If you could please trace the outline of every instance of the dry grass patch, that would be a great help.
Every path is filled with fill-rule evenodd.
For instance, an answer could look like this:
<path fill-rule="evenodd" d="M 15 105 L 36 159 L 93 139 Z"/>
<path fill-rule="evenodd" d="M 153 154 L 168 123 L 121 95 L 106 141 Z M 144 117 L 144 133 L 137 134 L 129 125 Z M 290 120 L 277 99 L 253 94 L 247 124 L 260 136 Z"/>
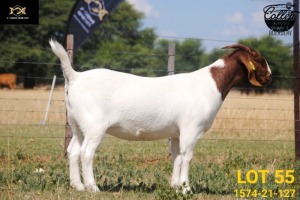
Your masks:
<path fill-rule="evenodd" d="M 248 95 L 240 93 L 236 91 L 232 91 L 225 100 L 223 106 L 218 114 L 210 132 L 213 132 L 210 137 L 207 133 L 208 138 L 240 139 L 265 140 L 293 140 L 293 104 L 293 93 L 284 91 L 272 94 L 261 94 L 257 95 L 253 94 Z"/>
<path fill-rule="evenodd" d="M 39 124 L 44 118 L 46 108 L 50 90 L 34 89 L 36 90 L 0 90 L 0 119 L 1 125 L 6 124 L 26 124 L 24 125 L 33 124 Z M 59 88 L 54 91 L 51 106 L 48 123 L 53 124 L 62 123 L 65 116 L 65 111 L 64 94 L 63 89 Z"/>

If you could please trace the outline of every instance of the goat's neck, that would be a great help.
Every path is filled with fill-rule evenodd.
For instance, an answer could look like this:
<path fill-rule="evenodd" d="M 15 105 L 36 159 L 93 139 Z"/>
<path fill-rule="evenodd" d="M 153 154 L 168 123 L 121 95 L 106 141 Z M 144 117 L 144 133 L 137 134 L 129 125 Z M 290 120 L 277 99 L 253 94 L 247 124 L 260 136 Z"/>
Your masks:
<path fill-rule="evenodd" d="M 224 65 L 220 66 L 212 64 L 210 69 L 212 76 L 216 83 L 216 85 L 222 96 L 223 101 L 231 89 L 232 88 L 236 86 L 241 85 L 244 83 L 245 76 L 246 76 L 245 72 L 239 62 L 233 59 L 224 58 L 223 61 L 224 61 Z"/>

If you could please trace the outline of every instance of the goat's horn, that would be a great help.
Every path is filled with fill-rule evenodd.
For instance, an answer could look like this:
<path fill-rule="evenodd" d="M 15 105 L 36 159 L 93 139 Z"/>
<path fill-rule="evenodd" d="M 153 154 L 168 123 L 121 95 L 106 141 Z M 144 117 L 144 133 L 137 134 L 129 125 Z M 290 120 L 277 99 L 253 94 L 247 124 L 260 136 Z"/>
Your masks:
<path fill-rule="evenodd" d="M 250 47 L 240 44 L 233 44 L 235 45 L 231 45 L 223 47 L 222 49 L 234 48 L 235 49 L 242 49 L 246 51 L 250 51 L 251 53 L 252 49 Z"/>

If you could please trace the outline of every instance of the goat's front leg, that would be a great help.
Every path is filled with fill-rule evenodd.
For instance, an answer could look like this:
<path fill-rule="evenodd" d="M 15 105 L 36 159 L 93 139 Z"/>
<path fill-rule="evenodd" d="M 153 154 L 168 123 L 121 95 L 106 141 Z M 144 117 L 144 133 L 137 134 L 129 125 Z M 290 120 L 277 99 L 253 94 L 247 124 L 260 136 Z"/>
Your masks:
<path fill-rule="evenodd" d="M 102 136 L 99 136 L 91 138 L 87 137 L 86 137 L 83 142 L 81 149 L 81 154 L 82 170 L 84 182 L 84 186 L 87 187 L 85 188 L 91 191 L 96 192 L 100 191 L 96 184 L 94 177 L 93 170 L 93 160 L 95 152 L 102 139 Z"/>
<path fill-rule="evenodd" d="M 181 166 L 180 181 L 180 185 L 183 186 L 183 193 L 187 193 L 185 192 L 190 191 L 189 180 L 189 171 L 190 163 L 192 159 L 193 153 L 193 149 L 187 148 L 189 149 L 183 150 L 181 154 L 182 162 Z"/>
<path fill-rule="evenodd" d="M 187 193 L 190 189 L 189 182 L 189 171 L 190 163 L 192 159 L 193 155 L 193 151 L 199 136 L 196 128 L 185 128 L 185 130 L 181 132 L 180 137 L 180 144 L 179 142 L 181 159 L 180 178 L 179 185 L 184 187 L 183 188 L 183 193 Z"/>

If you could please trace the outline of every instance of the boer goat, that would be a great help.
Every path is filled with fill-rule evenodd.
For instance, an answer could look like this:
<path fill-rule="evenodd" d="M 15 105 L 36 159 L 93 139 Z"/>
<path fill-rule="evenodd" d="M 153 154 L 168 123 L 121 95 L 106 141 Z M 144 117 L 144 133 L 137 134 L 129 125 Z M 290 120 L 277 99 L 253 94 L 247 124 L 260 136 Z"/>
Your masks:
<path fill-rule="evenodd" d="M 65 95 L 69 121 L 74 135 L 67 150 L 68 154 L 70 170 L 70 185 L 79 190 L 99 191 L 93 175 L 93 159 L 95 152 L 105 133 L 127 140 L 136 140 L 143 141 L 170 138 L 172 157 L 174 165 L 171 181 L 171 186 L 175 188 L 184 184 L 185 192 L 190 189 L 188 176 L 189 166 L 197 140 L 210 128 L 226 96 L 232 87 L 242 85 L 248 82 L 256 86 L 261 87 L 271 81 L 271 71 L 265 59 L 256 51 L 246 46 L 239 44 L 224 47 L 223 49 L 233 48 L 236 50 L 208 66 L 193 72 L 157 78 L 149 78 L 103 69 L 96 69 L 83 72 L 77 72 L 73 70 L 67 52 L 58 42 L 50 40 L 51 49 L 60 59 L 65 79 Z M 81 159 L 84 185 L 80 180 L 79 158 Z"/>

